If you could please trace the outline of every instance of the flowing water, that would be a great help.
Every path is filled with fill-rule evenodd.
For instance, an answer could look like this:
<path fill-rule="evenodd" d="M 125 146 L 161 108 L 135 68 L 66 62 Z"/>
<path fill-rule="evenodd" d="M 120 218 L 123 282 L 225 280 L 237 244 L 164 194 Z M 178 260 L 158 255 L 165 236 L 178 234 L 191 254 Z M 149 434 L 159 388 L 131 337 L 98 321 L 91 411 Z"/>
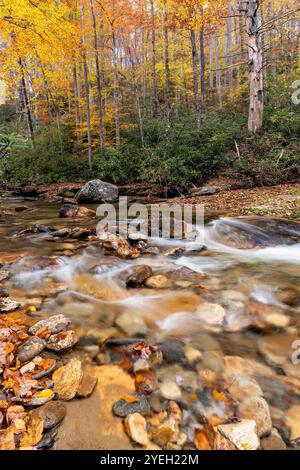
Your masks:
<path fill-rule="evenodd" d="M 300 366 L 292 364 L 293 343 L 300 335 L 300 223 L 264 218 L 217 218 L 207 223 L 204 229 L 199 227 L 199 241 L 180 243 L 174 240 L 151 240 L 150 244 L 159 246 L 160 255 L 144 255 L 134 260 L 123 260 L 104 253 L 98 241 L 91 246 L 84 246 L 84 242 L 65 240 L 53 242 L 49 233 L 19 234 L 36 223 L 57 228 L 69 225 L 92 226 L 96 221 L 62 219 L 58 217 L 59 205 L 42 202 L 29 202 L 30 210 L 5 218 L 0 225 L 0 252 L 23 252 L 27 255 L 9 268 L 12 277 L 4 283 L 13 299 L 41 307 L 36 313 L 37 318 L 59 312 L 69 316 L 83 338 L 90 336 L 97 330 L 111 328 L 118 317 L 126 312 L 141 320 L 147 340 L 161 343 L 175 338 L 201 351 L 208 367 L 217 372 L 220 360 L 227 355 L 253 359 L 271 368 L 277 374 L 271 386 L 269 381 L 265 386 L 269 395 L 269 404 L 285 412 L 293 403 L 297 403 L 300 392 Z M 170 289 L 126 288 L 126 278 L 135 264 L 146 264 L 152 267 L 155 274 L 165 274 L 171 281 Z M 219 321 L 212 321 L 197 314 L 199 307 L 204 301 L 224 306 L 226 316 Z M 294 389 L 281 383 L 278 378 L 284 376 L 298 380 Z M 170 247 L 182 246 L 184 250 L 171 256 L 167 251 Z M 3 201 L 7 209 L 15 207 L 19 201 Z M 199 250 L 200 243 L 203 239 L 207 250 Z"/>

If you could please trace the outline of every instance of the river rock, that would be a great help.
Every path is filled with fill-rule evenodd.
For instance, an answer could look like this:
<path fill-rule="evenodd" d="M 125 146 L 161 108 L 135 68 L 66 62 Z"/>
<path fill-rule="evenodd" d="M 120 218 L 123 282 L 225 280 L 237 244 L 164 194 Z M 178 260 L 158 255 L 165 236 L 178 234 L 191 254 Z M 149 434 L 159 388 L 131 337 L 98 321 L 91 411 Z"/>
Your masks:
<path fill-rule="evenodd" d="M 124 239 L 117 235 L 108 234 L 104 240 L 102 240 L 102 246 L 107 250 L 114 253 L 118 257 L 126 259 L 127 258 L 137 258 L 140 254 L 140 250 L 130 245 L 127 240 Z"/>
<path fill-rule="evenodd" d="M 128 240 L 132 243 L 134 244 L 138 242 L 144 242 L 146 243 L 148 239 L 148 237 L 146 234 L 139 232 L 135 233 L 129 233 L 128 236 Z"/>
<path fill-rule="evenodd" d="M 56 334 L 62 331 L 64 331 L 68 328 L 70 324 L 70 320 L 63 315 L 62 314 L 58 314 L 58 315 L 51 316 L 50 318 L 43 320 L 40 321 L 33 326 L 29 329 L 30 334 L 34 335 L 42 328 L 49 330 L 52 334 Z"/>
<path fill-rule="evenodd" d="M 290 407 L 286 413 L 285 420 L 286 424 L 289 428 L 290 434 L 289 436 L 291 440 L 296 439 L 300 437 L 300 406 L 299 404 L 295 404 Z"/>
<path fill-rule="evenodd" d="M 64 204 L 62 208 L 61 208 L 59 212 L 59 216 L 63 218 L 74 218 L 78 217 L 79 218 L 89 217 L 93 217 L 97 214 L 92 210 L 82 206 L 79 206 L 71 204 Z"/>
<path fill-rule="evenodd" d="M 88 182 L 82 187 L 76 195 L 76 200 L 79 202 L 97 203 L 106 202 L 115 202 L 118 198 L 118 189 L 115 185 L 96 179 Z"/>
<path fill-rule="evenodd" d="M 241 402 L 249 396 L 254 397 L 263 397 L 263 391 L 260 386 L 255 379 L 249 377 L 241 372 L 242 373 L 235 373 L 231 374 L 227 372 L 227 376 L 225 377 L 226 383 L 228 386 L 228 390 L 231 396 L 237 400 Z"/>
<path fill-rule="evenodd" d="M 42 419 L 44 428 L 44 430 L 48 430 L 58 425 L 64 418 L 66 414 L 66 408 L 64 404 L 60 401 L 56 400 L 57 401 L 51 401 L 32 411 L 32 416 L 37 416 Z"/>
<path fill-rule="evenodd" d="M 285 334 L 280 335 L 275 334 L 271 335 L 263 336 L 258 343 L 258 347 L 260 352 L 268 363 L 273 366 L 278 365 L 282 366 L 287 363 L 291 360 L 291 356 L 293 351 L 292 346 L 293 342 L 298 338 Z"/>
<path fill-rule="evenodd" d="M 270 451 L 275 450 L 286 450 L 286 445 L 280 435 L 277 429 L 273 428 L 271 434 L 268 436 L 261 439 L 261 446 L 262 450 Z"/>
<path fill-rule="evenodd" d="M 241 422 L 219 425 L 217 428 L 218 431 L 232 443 L 235 445 L 238 450 L 256 450 L 259 448 L 260 444 L 256 431 L 256 422 L 253 420 L 242 420 Z"/>
<path fill-rule="evenodd" d="M 167 399 L 176 401 L 181 399 L 181 391 L 177 384 L 174 382 L 168 381 L 166 381 L 161 384 L 159 388 L 162 396 Z"/>
<path fill-rule="evenodd" d="M 143 284 L 145 280 L 151 276 L 153 272 L 151 267 L 147 265 L 138 265 L 133 267 L 133 272 L 127 277 L 126 282 L 127 287 L 139 287 Z"/>
<path fill-rule="evenodd" d="M 148 400 L 145 396 L 138 393 L 134 393 L 134 394 L 128 397 L 121 399 L 114 403 L 112 408 L 113 412 L 116 416 L 125 417 L 130 414 L 135 413 L 139 413 L 143 415 L 145 414 L 149 414 L 151 410 Z"/>
<path fill-rule="evenodd" d="M 226 312 L 224 308 L 220 305 L 207 302 L 202 302 L 198 307 L 196 313 L 197 318 L 203 321 L 209 325 L 215 326 L 216 325 L 217 326 L 222 324 L 226 315 Z"/>
<path fill-rule="evenodd" d="M 46 346 L 46 341 L 40 338 L 36 337 L 31 337 L 33 338 L 28 339 L 21 347 L 17 356 L 17 357 L 20 361 L 21 362 L 27 362 L 29 361 L 39 354 Z"/>
<path fill-rule="evenodd" d="M 147 287 L 155 289 L 168 289 L 171 285 L 171 281 L 164 275 L 153 275 L 146 279 L 145 283 Z"/>
<path fill-rule="evenodd" d="M 185 346 L 184 347 L 184 353 L 189 363 L 194 364 L 198 362 L 202 359 L 202 352 L 192 346 L 188 344 Z"/>
<path fill-rule="evenodd" d="M 78 342 L 78 337 L 74 331 L 70 330 L 68 331 L 63 331 L 59 333 L 50 336 L 47 343 L 47 349 L 50 349 L 56 351 L 60 351 L 71 348 L 72 347 Z"/>
<path fill-rule="evenodd" d="M 185 362 L 186 359 L 185 356 L 183 348 L 183 343 L 179 340 L 175 339 L 171 339 L 163 342 L 164 343 L 159 343 L 160 348 L 163 355 L 164 362 L 165 361 L 169 363 L 180 363 Z"/>
<path fill-rule="evenodd" d="M 87 367 L 84 371 L 82 380 L 77 392 L 76 396 L 80 398 L 86 398 L 92 395 L 93 392 L 96 386 L 98 381 L 97 377 L 94 376 L 92 372 L 92 368 Z"/>
<path fill-rule="evenodd" d="M 147 446 L 148 442 L 149 442 L 147 430 L 147 424 L 145 418 L 141 414 L 137 413 L 133 413 L 128 415 L 127 415 L 124 422 L 126 431 L 132 440 L 136 442 L 142 446 Z"/>
<path fill-rule="evenodd" d="M 174 441 L 179 434 L 178 427 L 174 419 L 169 419 L 164 422 L 158 426 L 154 428 L 151 435 L 151 440 L 152 438 L 153 442 L 160 446 L 164 448 L 168 443 Z"/>
<path fill-rule="evenodd" d="M 20 303 L 13 300 L 9 297 L 1 297 L 0 300 L 0 311 L 1 313 L 5 313 L 13 311 L 17 309 L 20 305 Z"/>
<path fill-rule="evenodd" d="M 133 310 L 132 311 L 128 309 L 115 320 L 115 324 L 125 333 L 129 336 L 138 336 L 142 335 L 143 336 L 147 334 L 148 329 L 140 313 Z"/>
<path fill-rule="evenodd" d="M 32 397 L 28 404 L 30 406 L 39 406 L 43 405 L 53 399 L 55 395 L 53 391 L 50 389 L 46 389 L 35 393 Z"/>
<path fill-rule="evenodd" d="M 272 428 L 272 424 L 269 407 L 267 402 L 260 396 L 248 396 L 239 406 L 239 411 L 243 417 L 255 421 L 257 426 L 257 433 L 259 437 L 266 435 L 270 433 Z"/>
<path fill-rule="evenodd" d="M 58 394 L 59 398 L 66 401 L 70 400 L 74 398 L 78 390 L 82 380 L 83 376 L 83 372 L 82 365 L 80 360 L 76 358 L 72 358 L 66 365 L 61 367 L 54 372 L 52 378 L 54 385 L 54 391 Z"/>

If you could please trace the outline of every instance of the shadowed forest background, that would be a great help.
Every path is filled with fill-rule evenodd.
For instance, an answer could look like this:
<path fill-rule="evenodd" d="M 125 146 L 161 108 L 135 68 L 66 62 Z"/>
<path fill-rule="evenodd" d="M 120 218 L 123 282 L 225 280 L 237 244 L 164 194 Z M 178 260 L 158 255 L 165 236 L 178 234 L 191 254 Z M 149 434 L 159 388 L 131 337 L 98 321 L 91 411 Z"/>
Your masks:
<path fill-rule="evenodd" d="M 0 58 L 0 75 L 4 97 L 0 108 L 1 156 L 1 181 L 8 186 L 17 186 L 29 183 L 44 183 L 77 181 L 96 177 L 118 184 L 143 182 L 160 184 L 168 194 L 178 194 L 201 184 L 214 175 L 226 173 L 247 180 L 251 186 L 296 180 L 299 176 L 300 107 L 291 100 L 300 79 L 299 45 L 300 31 L 298 0 L 251 0 L 243 2 L 223 0 L 13 0 L 0 0 L 1 45 Z M 249 103 L 256 100 L 252 125 L 249 121 Z"/>

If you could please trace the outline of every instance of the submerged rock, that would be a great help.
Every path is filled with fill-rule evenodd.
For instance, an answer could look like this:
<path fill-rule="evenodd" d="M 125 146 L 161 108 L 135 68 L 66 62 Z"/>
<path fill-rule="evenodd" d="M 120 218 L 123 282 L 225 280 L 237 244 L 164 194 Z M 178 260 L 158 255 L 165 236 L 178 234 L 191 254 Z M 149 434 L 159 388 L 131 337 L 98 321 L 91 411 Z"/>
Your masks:
<path fill-rule="evenodd" d="M 171 281 L 164 275 L 152 275 L 154 276 L 150 276 L 145 282 L 146 286 L 150 288 L 157 289 L 167 289 L 171 287 Z"/>
<path fill-rule="evenodd" d="M 208 324 L 208 325 L 217 326 L 222 324 L 226 315 L 226 312 L 224 308 L 220 305 L 207 302 L 202 302 L 198 307 L 196 313 L 197 318 L 198 318 Z"/>
<path fill-rule="evenodd" d="M 42 320 L 37 323 L 29 329 L 30 334 L 31 334 L 35 335 L 41 328 L 45 328 L 45 329 L 50 331 L 52 334 L 56 334 L 62 331 L 64 331 L 68 328 L 70 324 L 70 320 L 63 315 L 61 314 L 57 314 L 59 315 L 52 316 L 48 319 Z"/>
<path fill-rule="evenodd" d="M 75 397 L 81 383 L 83 376 L 83 372 L 82 365 L 80 360 L 76 358 L 72 358 L 66 365 L 61 367 L 54 372 L 52 378 L 54 385 L 54 391 L 58 394 L 59 398 L 66 401 L 70 400 Z"/>
<path fill-rule="evenodd" d="M 36 337 L 32 337 L 25 342 L 20 349 L 18 354 L 17 357 L 18 358 L 20 362 L 27 362 L 29 361 L 39 354 L 46 346 L 46 341 L 40 338 Z"/>
<path fill-rule="evenodd" d="M 68 218 L 76 218 L 76 217 L 80 218 L 89 217 L 93 217 L 97 214 L 92 210 L 82 206 L 79 206 L 70 204 L 66 204 L 60 209 L 59 214 L 59 216 L 63 218 L 67 217 Z"/>
<path fill-rule="evenodd" d="M 161 384 L 159 388 L 162 396 L 167 399 L 177 401 L 175 400 L 180 400 L 181 396 L 181 391 L 177 384 L 175 382 L 167 381 Z"/>
<path fill-rule="evenodd" d="M 152 275 L 152 269 L 150 266 L 146 265 L 138 265 L 133 267 L 133 272 L 127 277 L 126 282 L 127 287 L 140 287 L 145 281 L 148 278 Z"/>
<path fill-rule="evenodd" d="M 237 423 L 233 423 L 220 425 L 216 428 L 220 433 L 232 443 L 233 443 L 238 450 L 256 450 L 259 448 L 260 444 L 256 431 L 256 424 L 254 420 L 243 420 Z"/>
<path fill-rule="evenodd" d="M 128 415 L 125 419 L 125 427 L 126 431 L 132 440 L 136 442 L 142 446 L 147 446 L 148 442 L 149 442 L 147 430 L 147 424 L 145 418 L 141 414 L 137 413 L 133 413 Z"/>
<path fill-rule="evenodd" d="M 138 393 L 134 393 L 133 395 L 127 396 L 121 399 L 114 403 L 112 408 L 113 412 L 116 416 L 125 417 L 130 414 L 135 413 L 139 413 L 143 415 L 145 414 L 149 414 L 151 410 L 148 400 L 145 396 Z"/>
<path fill-rule="evenodd" d="M 76 200 L 79 202 L 100 203 L 103 202 L 115 202 L 118 198 L 118 189 L 115 185 L 96 179 L 88 182 L 80 189 L 76 196 Z"/>
<path fill-rule="evenodd" d="M 268 436 L 261 439 L 261 446 L 262 450 L 286 450 L 286 445 L 280 435 L 277 429 L 273 428 L 271 434 Z"/>
<path fill-rule="evenodd" d="M 38 416 L 43 422 L 44 430 L 48 430 L 53 428 L 59 424 L 64 418 L 66 414 L 66 408 L 64 404 L 60 401 L 50 401 L 36 409 L 32 411 L 32 416 Z"/>
<path fill-rule="evenodd" d="M 83 373 L 83 377 L 77 392 L 76 396 L 80 398 L 86 398 L 92 395 L 93 392 L 97 384 L 98 380 L 94 375 L 92 372 L 92 368 L 86 368 Z"/>
<path fill-rule="evenodd" d="M 133 310 L 127 310 L 117 318 L 115 322 L 116 325 L 129 336 L 140 336 L 140 335 L 144 336 L 149 331 L 140 313 Z"/>

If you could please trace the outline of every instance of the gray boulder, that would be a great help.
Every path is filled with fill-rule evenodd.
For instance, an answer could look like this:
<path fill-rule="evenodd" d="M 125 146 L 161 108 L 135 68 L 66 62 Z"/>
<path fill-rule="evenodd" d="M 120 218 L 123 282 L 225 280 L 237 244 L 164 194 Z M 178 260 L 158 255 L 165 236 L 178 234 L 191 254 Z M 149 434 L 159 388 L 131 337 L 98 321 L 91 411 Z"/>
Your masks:
<path fill-rule="evenodd" d="M 97 179 L 88 182 L 80 189 L 76 196 L 76 199 L 79 203 L 84 202 L 94 203 L 107 202 L 115 202 L 118 198 L 118 188 L 114 185 Z"/>

